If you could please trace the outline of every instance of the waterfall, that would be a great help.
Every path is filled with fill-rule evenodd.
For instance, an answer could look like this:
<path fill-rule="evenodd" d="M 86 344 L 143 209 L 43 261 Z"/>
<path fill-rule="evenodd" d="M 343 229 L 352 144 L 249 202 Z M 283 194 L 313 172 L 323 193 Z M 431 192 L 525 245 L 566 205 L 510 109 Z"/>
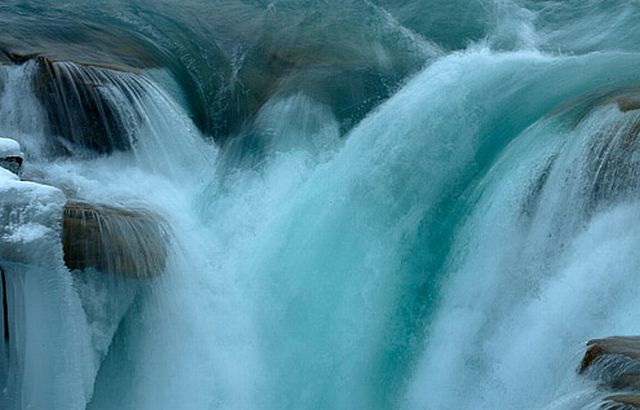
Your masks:
<path fill-rule="evenodd" d="M 5 33 L 0 40 L 0 408 L 15 409 L 544 409 L 599 409 L 613 392 L 637 395 L 638 387 L 607 383 L 610 373 L 635 371 L 636 359 L 610 354 L 587 370 L 579 368 L 587 339 L 639 334 L 640 157 L 640 38 L 638 5 L 617 1 L 347 1 L 337 4 L 302 0 L 262 2 L 189 0 L 80 2 L 55 8 L 48 0 L 8 1 L 0 10 Z"/>
<path fill-rule="evenodd" d="M 513 140 L 470 194 L 476 206 L 462 227 L 447 268 L 456 273 L 444 288 L 443 304 L 429 330 L 431 335 L 410 391 L 412 401 L 427 401 L 446 408 L 456 406 L 460 408 L 543 408 L 555 399 L 561 401 L 557 408 L 581 408 L 591 401 L 597 404 L 596 391 L 586 388 L 575 372 L 576 358 L 584 341 L 592 334 L 625 334 L 638 331 L 633 320 L 624 319 L 637 308 L 635 276 L 638 260 L 633 248 L 639 237 L 633 228 L 638 218 L 637 177 L 638 111 L 622 112 L 616 102 L 610 99 L 578 120 L 554 116 L 538 121 Z M 544 374 L 545 378 L 531 379 L 529 374 Z M 557 399 L 565 394 L 573 400 Z"/>

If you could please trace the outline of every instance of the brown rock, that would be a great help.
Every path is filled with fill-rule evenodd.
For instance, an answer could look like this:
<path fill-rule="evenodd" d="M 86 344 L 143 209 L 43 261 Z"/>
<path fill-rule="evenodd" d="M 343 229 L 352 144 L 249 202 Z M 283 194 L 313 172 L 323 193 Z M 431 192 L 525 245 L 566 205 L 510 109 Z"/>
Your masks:
<path fill-rule="evenodd" d="M 163 223 L 159 217 L 145 210 L 134 210 L 103 206 L 97 206 L 79 202 L 68 202 L 64 208 L 62 234 L 65 263 L 70 270 L 92 268 L 103 272 L 135 277 L 147 277 L 156 275 L 163 271 L 166 261 L 168 236 Z"/>
<path fill-rule="evenodd" d="M 58 61 L 39 56 L 35 59 L 38 69 L 35 84 L 35 91 L 47 114 L 51 134 L 60 139 L 54 150 L 63 152 L 69 150 L 76 153 L 91 152 L 102 154 L 131 149 L 132 142 L 128 133 L 126 119 L 122 117 L 122 108 L 113 100 L 107 97 L 101 90 L 108 86 L 119 90 L 124 98 L 129 101 L 131 107 L 136 107 L 136 99 L 144 94 L 144 88 L 139 76 L 134 72 L 125 68 L 118 68 Z M 132 112 L 133 116 L 140 113 Z"/>
<path fill-rule="evenodd" d="M 598 358 L 604 355 L 613 354 L 624 356 L 632 360 L 640 360 L 640 336 L 619 336 L 615 337 L 610 337 L 602 339 L 595 339 L 587 342 L 587 349 L 580 365 L 579 372 L 582 373 Z"/>
<path fill-rule="evenodd" d="M 624 395 L 616 395 L 610 396 L 604 399 L 604 404 L 600 407 L 604 410 L 623 410 L 640 409 L 640 395 L 628 394 Z"/>
<path fill-rule="evenodd" d="M 613 390 L 618 390 L 629 389 L 640 390 L 640 374 L 623 374 L 614 378 L 609 384 Z"/>
<path fill-rule="evenodd" d="M 640 94 L 636 93 L 631 94 L 626 94 L 619 96 L 616 100 L 618 107 L 622 112 L 626 112 L 640 109 Z"/>

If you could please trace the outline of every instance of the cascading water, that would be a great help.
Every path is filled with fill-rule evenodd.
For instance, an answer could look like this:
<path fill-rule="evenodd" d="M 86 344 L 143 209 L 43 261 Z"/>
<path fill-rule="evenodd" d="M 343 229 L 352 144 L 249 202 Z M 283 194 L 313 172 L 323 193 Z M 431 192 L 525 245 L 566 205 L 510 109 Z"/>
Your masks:
<path fill-rule="evenodd" d="M 580 355 L 588 338 L 639 333 L 640 285 L 640 117 L 638 4 L 619 1 L 348 1 L 337 4 L 299 0 L 267 3 L 231 0 L 213 4 L 203 1 L 84 1 L 57 8 L 42 0 L 0 5 L 0 21 L 8 28 L 0 37 L 0 137 L 18 141 L 21 151 L 1 138 L 0 172 L 0 266 L 1 272 L 0 409 L 74 409 L 564 409 L 599 408 L 610 393 L 594 380 L 597 369 L 579 375 Z"/>

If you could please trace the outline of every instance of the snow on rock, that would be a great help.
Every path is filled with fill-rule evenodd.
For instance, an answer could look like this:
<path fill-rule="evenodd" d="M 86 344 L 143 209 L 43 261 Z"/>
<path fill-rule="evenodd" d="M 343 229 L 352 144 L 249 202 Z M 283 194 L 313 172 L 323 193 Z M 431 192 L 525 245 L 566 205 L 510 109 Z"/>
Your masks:
<path fill-rule="evenodd" d="M 7 170 L 0 168 L 0 260 L 15 262 L 30 263 L 40 265 L 51 262 L 36 257 L 44 247 L 51 247 L 51 244 L 60 244 L 60 230 L 63 207 L 66 201 L 64 194 L 57 188 L 32 182 L 20 181 L 18 177 Z"/>
<path fill-rule="evenodd" d="M 23 225 L 19 226 L 10 234 L 5 236 L 5 240 L 15 243 L 24 243 L 24 244 L 32 242 L 44 237 L 48 233 L 50 232 L 50 229 L 40 224 L 32 223 L 28 223 Z"/>
<path fill-rule="evenodd" d="M 9 171 L 5 169 L 0 167 L 0 190 L 1 190 L 4 183 L 6 182 L 17 181 L 19 180 L 18 176 Z"/>
<path fill-rule="evenodd" d="M 0 137 L 0 158 L 11 157 L 16 156 L 23 157 L 22 151 L 19 143 L 12 139 L 4 138 Z"/>
<path fill-rule="evenodd" d="M 24 156 L 21 150 L 19 143 L 11 139 L 4 138 L 0 138 L 0 167 L 8 170 L 18 175 L 20 174 L 22 167 Z"/>

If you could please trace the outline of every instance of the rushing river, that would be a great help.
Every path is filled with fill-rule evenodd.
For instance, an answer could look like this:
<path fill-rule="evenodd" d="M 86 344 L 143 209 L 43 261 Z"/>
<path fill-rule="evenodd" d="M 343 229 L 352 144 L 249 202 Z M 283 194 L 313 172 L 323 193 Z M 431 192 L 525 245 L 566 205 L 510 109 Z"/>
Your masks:
<path fill-rule="evenodd" d="M 0 409 L 408 409 L 595 409 L 606 392 L 575 373 L 586 339 L 615 334 L 640 334 L 640 3 L 635 0 L 419 0 L 271 1 L 248 0 L 28 1 L 6 0 L 0 6 L 0 136 L 20 142 L 25 158 L 22 182 L 0 173 L 0 261 L 3 277 L 5 338 L 0 343 Z M 61 215 L 68 200 L 147 212 L 162 226 L 163 264 L 144 277 L 106 273 L 97 268 L 70 269 L 63 254 Z"/>

